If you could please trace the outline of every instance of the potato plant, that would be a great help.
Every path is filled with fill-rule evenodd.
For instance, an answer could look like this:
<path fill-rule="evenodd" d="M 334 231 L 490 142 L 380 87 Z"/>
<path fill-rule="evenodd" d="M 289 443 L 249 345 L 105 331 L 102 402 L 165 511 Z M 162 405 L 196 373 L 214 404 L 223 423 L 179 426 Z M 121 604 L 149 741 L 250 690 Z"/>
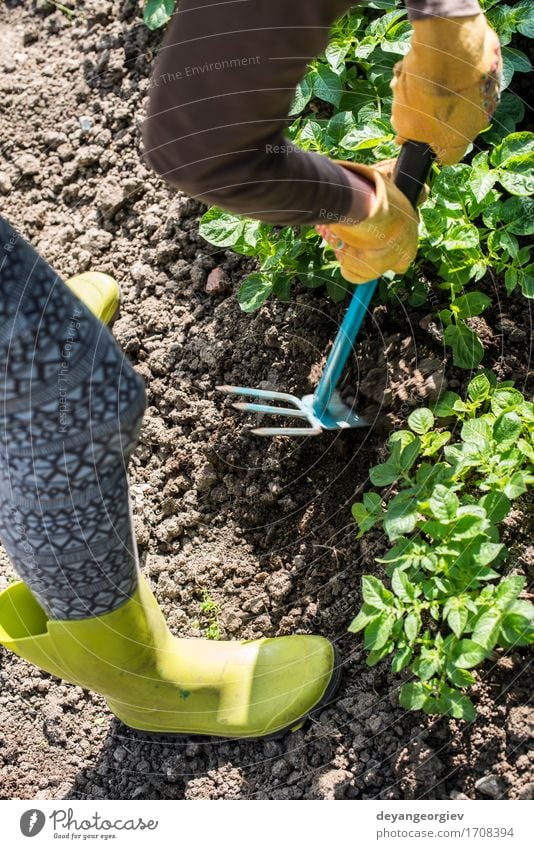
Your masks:
<path fill-rule="evenodd" d="M 361 536 L 375 526 L 382 529 L 392 545 L 378 562 L 384 564 L 389 586 L 372 574 L 362 577 L 363 605 L 348 630 L 354 633 L 362 632 L 369 667 L 392 653 L 391 668 L 395 674 L 407 668 L 413 675 L 400 689 L 400 704 L 407 709 L 471 720 L 475 717 L 474 705 L 464 691 L 476 681 L 472 669 L 493 656 L 496 648 L 511 648 L 534 643 L 534 605 L 522 597 L 526 578 L 512 572 L 507 551 L 501 540 L 499 527 L 511 509 L 512 501 L 522 496 L 534 482 L 534 408 L 510 382 L 498 384 L 492 372 L 481 372 L 469 384 L 466 399 L 448 391 L 433 409 L 417 408 L 408 418 L 408 428 L 390 436 L 388 459 L 370 470 L 370 481 L 381 492 L 368 492 L 352 508 Z M 459 430 L 459 440 L 453 439 L 453 430 L 435 425 L 443 417 Z"/>
<path fill-rule="evenodd" d="M 534 234 L 534 133 L 516 131 L 526 115 L 523 100 L 508 89 L 515 74 L 533 70 L 527 55 L 510 43 L 514 35 L 534 37 L 534 19 L 530 0 L 522 0 L 513 6 L 491 0 L 483 3 L 491 24 L 499 33 L 503 52 L 504 90 L 491 127 L 480 136 L 465 163 L 434 169 L 435 176 L 429 198 L 421 208 L 421 239 L 419 256 L 414 268 L 400 279 L 387 274 L 381 288 L 381 299 L 402 298 L 414 307 L 426 302 L 431 284 L 438 290 L 431 303 L 436 304 L 444 329 L 445 344 L 451 347 L 455 366 L 469 368 L 478 366 L 484 354 L 483 344 L 468 320 L 484 311 L 492 300 L 475 286 L 489 271 L 503 279 L 508 294 L 517 289 L 527 298 L 534 298 L 534 265 L 526 236 Z M 291 111 L 294 121 L 288 132 L 292 142 L 303 148 L 341 159 L 372 163 L 399 154 L 390 120 L 392 98 L 390 84 L 394 65 L 408 50 L 411 30 L 404 7 L 393 0 L 380 0 L 356 7 L 334 24 L 325 54 L 311 62 L 307 75 L 297 87 Z M 278 228 L 237 217 L 214 207 L 201 219 L 200 233 L 209 243 L 258 258 L 259 268 L 242 284 L 237 297 L 247 313 L 259 308 L 271 294 L 286 300 L 296 279 L 313 288 L 325 283 L 330 296 L 341 301 L 349 288 L 340 276 L 331 250 L 311 227 Z"/>

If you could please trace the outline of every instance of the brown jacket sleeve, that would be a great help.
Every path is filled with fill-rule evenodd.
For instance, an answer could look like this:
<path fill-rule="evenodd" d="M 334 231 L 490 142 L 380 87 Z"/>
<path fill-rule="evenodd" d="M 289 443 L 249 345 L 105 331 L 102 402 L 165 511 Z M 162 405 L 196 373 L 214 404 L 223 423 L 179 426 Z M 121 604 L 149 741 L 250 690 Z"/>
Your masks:
<path fill-rule="evenodd" d="M 182 0 L 169 26 L 152 75 L 147 117 L 143 129 L 145 157 L 150 166 L 174 186 L 208 204 L 216 204 L 231 211 L 276 224 L 317 223 L 327 215 L 345 216 L 353 198 L 345 170 L 326 157 L 294 147 L 283 134 L 296 85 L 304 77 L 308 63 L 325 49 L 332 22 L 355 4 L 349 0 L 221 0 Z M 471 0 L 410 0 L 407 4 L 410 16 L 430 15 L 471 14 L 480 7 Z"/>

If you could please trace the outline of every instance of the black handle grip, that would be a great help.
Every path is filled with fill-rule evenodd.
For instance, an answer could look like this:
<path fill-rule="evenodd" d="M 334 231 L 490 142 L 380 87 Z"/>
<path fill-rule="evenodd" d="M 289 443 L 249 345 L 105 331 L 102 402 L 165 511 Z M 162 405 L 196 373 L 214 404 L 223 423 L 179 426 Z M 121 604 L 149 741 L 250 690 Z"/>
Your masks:
<path fill-rule="evenodd" d="M 425 142 L 406 141 L 403 145 L 396 163 L 393 179 L 394 183 L 403 193 L 415 208 L 419 195 L 426 181 L 435 156 L 432 150 Z"/>

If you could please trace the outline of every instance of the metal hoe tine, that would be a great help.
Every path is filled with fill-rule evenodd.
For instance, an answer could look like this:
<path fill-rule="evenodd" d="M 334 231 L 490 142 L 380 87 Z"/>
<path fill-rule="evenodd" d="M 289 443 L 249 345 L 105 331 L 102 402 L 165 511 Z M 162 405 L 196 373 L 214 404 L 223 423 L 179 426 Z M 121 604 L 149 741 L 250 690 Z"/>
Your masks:
<path fill-rule="evenodd" d="M 295 408 L 287 408 L 258 404 L 243 402 L 235 402 L 232 406 L 236 409 L 243 411 L 256 412 L 275 415 L 290 416 L 294 416 L 298 418 L 307 418 L 307 414 Z"/>
<path fill-rule="evenodd" d="M 263 398 L 271 400 L 277 400 L 286 401 L 293 403 L 296 396 L 288 393 L 244 387 L 240 387 L 227 385 L 220 385 L 215 387 L 219 391 L 229 394 L 237 394 L 252 397 Z"/>

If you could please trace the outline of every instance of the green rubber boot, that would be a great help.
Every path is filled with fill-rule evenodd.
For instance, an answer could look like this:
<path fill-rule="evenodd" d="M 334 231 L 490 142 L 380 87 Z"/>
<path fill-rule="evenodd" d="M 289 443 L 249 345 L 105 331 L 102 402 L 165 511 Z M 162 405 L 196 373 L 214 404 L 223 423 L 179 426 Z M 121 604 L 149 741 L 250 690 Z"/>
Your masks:
<path fill-rule="evenodd" d="M 104 696 L 112 712 L 128 726 L 150 732 L 212 735 L 229 738 L 253 738 L 299 728 L 307 715 L 331 696 L 338 682 L 334 648 L 328 640 L 318 636 L 297 635 L 240 642 L 220 642 L 201 639 L 182 639 L 172 636 L 147 581 L 141 576 L 136 594 L 117 610 L 99 617 L 70 621 L 50 620 L 25 584 L 21 582 L 12 585 L 0 594 L 0 644 L 46 671 Z"/>
<path fill-rule="evenodd" d="M 106 325 L 111 325 L 118 312 L 120 301 L 120 287 L 113 277 L 101 272 L 91 271 L 82 273 L 68 279 L 64 282 L 78 298 Z"/>

